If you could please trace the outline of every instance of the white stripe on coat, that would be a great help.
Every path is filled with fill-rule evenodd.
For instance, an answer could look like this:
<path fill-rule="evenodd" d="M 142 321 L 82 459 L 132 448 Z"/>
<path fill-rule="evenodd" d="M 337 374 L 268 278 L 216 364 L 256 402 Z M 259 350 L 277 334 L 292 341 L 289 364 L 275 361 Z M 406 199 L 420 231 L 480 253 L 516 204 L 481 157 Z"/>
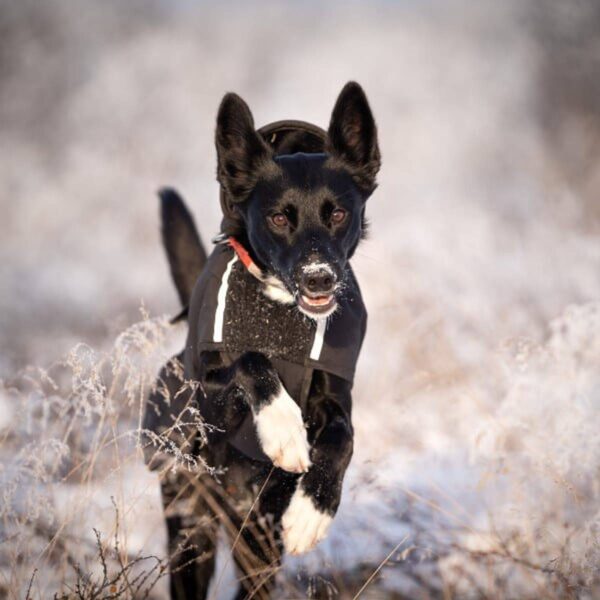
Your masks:
<path fill-rule="evenodd" d="M 324 341 L 325 330 L 326 330 L 327 319 L 318 319 L 314 338 L 313 343 L 310 354 L 310 358 L 313 360 L 319 360 L 323 345 Z"/>
<path fill-rule="evenodd" d="M 238 259 L 237 255 L 234 252 L 234 255 L 228 263 L 226 268 L 223 274 L 217 298 L 218 300 L 214 321 L 213 342 L 219 343 L 223 341 L 223 321 L 228 288 L 229 284 L 228 282 L 233 265 Z"/>

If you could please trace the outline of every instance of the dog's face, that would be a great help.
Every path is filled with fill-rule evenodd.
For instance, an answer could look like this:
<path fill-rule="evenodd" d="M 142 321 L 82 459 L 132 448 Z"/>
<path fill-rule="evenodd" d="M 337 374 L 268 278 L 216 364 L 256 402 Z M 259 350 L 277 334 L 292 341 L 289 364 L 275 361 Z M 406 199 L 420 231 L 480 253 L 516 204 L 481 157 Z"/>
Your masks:
<path fill-rule="evenodd" d="M 217 123 L 218 178 L 241 216 L 250 250 L 274 283 L 272 296 L 283 302 L 296 302 L 302 312 L 313 318 L 324 318 L 333 313 L 337 306 L 337 299 L 343 291 L 347 263 L 364 233 L 365 202 L 376 186 L 375 179 L 380 163 L 375 124 L 364 91 L 355 83 L 348 83 L 341 92 L 332 114 L 325 154 L 295 154 L 274 156 L 271 149 L 255 130 L 251 113 L 244 101 L 234 94 L 226 95 L 220 107 Z"/>

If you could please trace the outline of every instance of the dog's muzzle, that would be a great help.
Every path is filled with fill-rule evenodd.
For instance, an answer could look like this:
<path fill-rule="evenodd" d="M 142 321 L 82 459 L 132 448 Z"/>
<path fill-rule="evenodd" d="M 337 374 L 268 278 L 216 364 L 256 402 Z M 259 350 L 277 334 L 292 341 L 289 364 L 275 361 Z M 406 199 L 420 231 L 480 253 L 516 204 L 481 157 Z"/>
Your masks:
<path fill-rule="evenodd" d="M 320 318 L 327 316 L 333 313 L 337 305 L 335 294 L 337 287 L 338 279 L 333 269 L 327 263 L 309 263 L 301 268 L 299 279 L 298 292 L 298 304 L 301 310 L 309 316 Z"/>

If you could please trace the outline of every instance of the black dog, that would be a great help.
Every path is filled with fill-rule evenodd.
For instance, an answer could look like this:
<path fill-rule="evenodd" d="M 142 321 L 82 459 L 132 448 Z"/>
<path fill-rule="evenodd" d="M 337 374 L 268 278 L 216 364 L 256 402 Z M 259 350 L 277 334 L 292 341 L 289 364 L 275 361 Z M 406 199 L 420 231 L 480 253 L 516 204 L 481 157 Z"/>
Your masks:
<path fill-rule="evenodd" d="M 337 100 L 327 132 L 307 123 L 292 121 L 276 123 L 256 131 L 249 107 L 236 94 L 226 94 L 218 111 L 216 141 L 224 218 L 217 246 L 208 260 L 190 216 L 178 195 L 169 189 L 161 192 L 164 245 L 190 327 L 185 350 L 162 369 L 156 389 L 149 399 L 144 422 L 147 429 L 170 439 L 172 452 L 199 457 L 218 472 L 217 476 L 184 469 L 164 475 L 162 489 L 169 534 L 172 597 L 205 599 L 213 572 L 217 530 L 223 526 L 229 535 L 242 583 L 238 597 L 268 597 L 284 550 L 294 554 L 308 551 L 325 536 L 339 504 L 343 478 L 352 454 L 351 391 L 354 371 L 366 326 L 366 312 L 349 261 L 365 231 L 365 202 L 375 189 L 380 160 L 375 123 L 364 92 L 357 83 L 347 83 Z M 202 435 L 192 419 L 199 414 L 207 427 Z M 147 453 L 152 467 L 160 464 L 161 453 Z"/>

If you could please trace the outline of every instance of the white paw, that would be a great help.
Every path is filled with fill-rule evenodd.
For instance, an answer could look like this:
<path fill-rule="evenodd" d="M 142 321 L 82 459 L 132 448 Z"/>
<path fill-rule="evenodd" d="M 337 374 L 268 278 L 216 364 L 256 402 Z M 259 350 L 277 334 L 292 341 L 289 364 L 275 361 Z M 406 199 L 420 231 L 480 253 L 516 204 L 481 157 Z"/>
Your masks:
<path fill-rule="evenodd" d="M 305 494 L 299 485 L 292 498 L 289 506 L 282 517 L 283 539 L 285 550 L 292 555 L 303 554 L 313 549 L 326 535 L 332 521 L 332 517 L 316 508 L 311 498 Z"/>
<path fill-rule="evenodd" d="M 255 423 L 259 439 L 263 450 L 276 466 L 287 471 L 297 473 L 306 472 L 310 466 L 309 447 L 301 412 L 299 407 L 282 386 L 278 393 L 267 406 L 263 407 L 255 416 Z"/>

